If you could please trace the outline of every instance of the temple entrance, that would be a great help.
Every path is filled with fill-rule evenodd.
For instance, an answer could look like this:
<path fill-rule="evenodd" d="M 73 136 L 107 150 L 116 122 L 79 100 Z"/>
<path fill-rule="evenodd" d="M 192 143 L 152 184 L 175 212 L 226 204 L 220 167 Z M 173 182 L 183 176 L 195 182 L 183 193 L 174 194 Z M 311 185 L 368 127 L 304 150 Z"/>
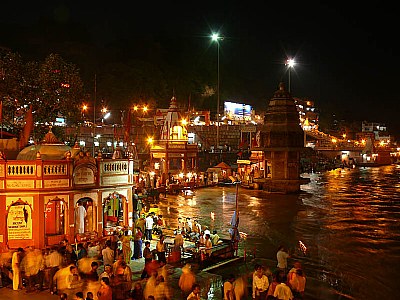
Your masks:
<path fill-rule="evenodd" d="M 65 224 L 66 226 L 65 219 L 65 213 L 67 209 L 66 202 L 62 199 L 56 197 L 50 201 L 46 204 L 45 209 L 45 237 L 47 245 L 51 245 L 58 244 L 65 236 L 66 231 Z"/>
<path fill-rule="evenodd" d="M 105 235 L 108 235 L 118 229 L 123 227 L 126 222 L 124 214 L 128 209 L 127 204 L 128 203 L 126 197 L 117 193 L 113 193 L 103 200 L 103 220 Z"/>
<path fill-rule="evenodd" d="M 75 237 L 77 242 L 87 241 L 96 239 L 98 236 L 96 229 L 97 211 L 96 206 L 93 200 L 89 197 L 85 197 L 80 199 L 76 202 L 75 211 Z"/>
<path fill-rule="evenodd" d="M 96 230 L 95 225 L 96 215 L 96 211 L 93 200 L 87 197 L 85 197 L 78 200 L 75 209 L 75 232 L 79 234 L 87 233 L 88 232 L 92 232 Z"/>

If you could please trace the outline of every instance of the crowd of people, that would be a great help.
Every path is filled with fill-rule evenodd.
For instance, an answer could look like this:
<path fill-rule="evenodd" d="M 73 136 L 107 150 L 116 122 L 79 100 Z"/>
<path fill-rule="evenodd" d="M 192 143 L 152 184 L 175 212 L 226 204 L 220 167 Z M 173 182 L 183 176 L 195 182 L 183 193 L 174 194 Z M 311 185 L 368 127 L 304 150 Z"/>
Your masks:
<path fill-rule="evenodd" d="M 270 268 L 266 268 L 260 264 L 256 264 L 253 272 L 249 275 L 246 274 L 235 278 L 235 275 L 231 274 L 224 283 L 223 288 L 223 300 L 235 300 L 248 299 L 250 298 L 256 300 L 300 300 L 304 299 L 304 294 L 306 282 L 306 278 L 300 262 L 295 260 L 293 267 L 288 272 L 286 268 L 277 267 L 272 273 Z M 248 282 L 248 278 L 251 278 L 251 291 L 249 296 Z"/>
<path fill-rule="evenodd" d="M 172 250 L 166 246 L 164 232 L 163 216 L 150 213 L 146 215 L 136 214 L 133 228 L 124 228 L 96 242 L 84 242 L 71 244 L 65 238 L 59 244 L 42 250 L 29 247 L 3 254 L 0 261 L 2 274 L 9 270 L 13 290 L 25 289 L 26 293 L 48 289 L 51 294 L 58 295 L 60 299 L 128 300 L 172 300 L 175 295 L 170 283 L 170 270 L 167 263 L 175 254 L 183 251 L 184 241 L 189 240 L 202 247 L 206 257 L 211 256 L 212 248 L 221 241 L 216 231 L 212 232 L 196 220 L 192 222 L 191 218 L 178 218 L 179 227 L 175 230 Z M 290 256 L 285 247 L 279 247 L 276 258 L 277 265 L 274 271 L 257 264 L 251 275 L 236 276 L 230 275 L 221 288 L 224 300 L 234 300 L 247 299 L 264 300 L 268 299 L 295 300 L 303 299 L 306 280 L 300 261 L 296 261 L 289 271 L 287 261 Z M 199 300 L 202 289 L 201 283 L 196 281 L 196 277 L 191 265 L 187 264 L 181 268 L 181 274 L 178 283 L 182 299 Z M 132 260 L 144 259 L 144 264 L 140 278 L 134 281 L 130 265 Z M 155 236 L 157 240 L 153 249 L 151 242 Z"/>

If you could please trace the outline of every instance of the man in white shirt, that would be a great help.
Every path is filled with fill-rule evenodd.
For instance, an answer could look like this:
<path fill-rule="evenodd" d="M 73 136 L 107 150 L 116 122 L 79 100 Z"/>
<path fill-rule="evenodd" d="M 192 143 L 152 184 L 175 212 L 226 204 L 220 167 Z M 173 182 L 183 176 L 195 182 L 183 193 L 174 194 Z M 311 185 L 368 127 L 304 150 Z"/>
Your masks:
<path fill-rule="evenodd" d="M 268 277 L 263 273 L 263 270 L 261 266 L 260 266 L 255 270 L 255 274 L 253 276 L 253 299 L 259 300 L 264 299 L 266 299 L 266 297 L 269 285 Z"/>
<path fill-rule="evenodd" d="M 12 257 L 12 261 L 13 281 L 13 290 L 18 290 L 21 286 L 22 288 L 22 279 L 20 275 L 20 268 L 21 258 L 23 251 L 23 249 L 22 248 L 18 248 L 18 250 L 13 253 Z"/>
<path fill-rule="evenodd" d="M 154 221 L 151 215 L 150 214 L 146 217 L 145 230 L 145 238 L 148 240 L 152 240 L 152 233 L 153 225 Z"/>
<path fill-rule="evenodd" d="M 75 222 L 77 233 L 82 234 L 80 233 L 84 233 L 85 229 L 85 220 L 86 214 L 87 216 L 86 210 L 83 206 L 81 202 L 78 202 L 78 205 L 75 211 Z"/>
<path fill-rule="evenodd" d="M 287 269 L 287 260 L 290 256 L 289 254 L 283 246 L 281 246 L 278 248 L 277 257 L 277 263 L 278 261 L 277 267 L 282 270 L 286 273 Z"/>
<path fill-rule="evenodd" d="M 294 298 L 291 290 L 290 287 L 285 284 L 286 280 L 287 282 L 287 278 L 286 276 L 282 276 L 284 277 L 278 279 L 279 284 L 275 287 L 274 296 L 275 297 L 278 299 L 287 300 L 291 300 Z"/>
<path fill-rule="evenodd" d="M 105 265 L 113 265 L 115 256 L 114 250 L 111 249 L 111 241 L 109 240 L 107 241 L 106 242 L 106 249 L 105 247 L 102 251 L 103 263 Z"/>

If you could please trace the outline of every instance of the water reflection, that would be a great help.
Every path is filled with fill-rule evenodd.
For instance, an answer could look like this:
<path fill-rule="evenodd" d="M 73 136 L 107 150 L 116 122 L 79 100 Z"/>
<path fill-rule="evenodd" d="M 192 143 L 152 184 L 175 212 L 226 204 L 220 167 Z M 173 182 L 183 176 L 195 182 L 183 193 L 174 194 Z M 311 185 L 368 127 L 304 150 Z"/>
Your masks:
<path fill-rule="evenodd" d="M 241 252 L 245 246 L 249 254 L 255 249 L 257 257 L 275 260 L 276 249 L 281 243 L 294 251 L 301 240 L 307 247 L 307 255 L 301 258 L 311 282 L 315 279 L 321 283 L 313 283 L 308 299 L 329 299 L 322 297 L 333 287 L 336 291 L 327 294 L 346 294 L 358 299 L 394 299 L 393 295 L 397 295 L 397 272 L 400 268 L 400 184 L 400 168 L 393 166 L 388 167 L 337 170 L 321 174 L 310 174 L 311 183 L 303 186 L 300 195 L 290 195 L 270 194 L 260 191 L 239 189 L 240 230 L 248 234 L 246 242 L 241 244 Z M 195 219 L 212 230 L 216 229 L 221 237 L 228 237 L 229 222 L 235 207 L 235 187 L 218 187 L 197 190 L 193 198 L 169 196 L 159 204 L 160 211 L 165 217 L 166 225 L 171 228 L 178 227 L 178 217 Z"/>

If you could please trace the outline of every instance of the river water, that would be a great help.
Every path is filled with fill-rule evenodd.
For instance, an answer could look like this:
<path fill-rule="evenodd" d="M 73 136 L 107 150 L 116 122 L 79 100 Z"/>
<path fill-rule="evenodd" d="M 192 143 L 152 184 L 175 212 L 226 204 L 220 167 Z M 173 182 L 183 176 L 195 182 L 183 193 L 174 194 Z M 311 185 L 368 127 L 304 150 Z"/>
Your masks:
<path fill-rule="evenodd" d="M 279 245 L 284 245 L 292 251 L 292 259 L 300 259 L 307 276 L 306 294 L 308 299 L 397 299 L 399 279 L 400 259 L 400 167 L 394 165 L 376 168 L 339 169 L 319 174 L 305 174 L 301 176 L 310 178 L 310 183 L 302 186 L 302 191 L 295 195 L 273 194 L 261 191 L 239 188 L 238 198 L 240 217 L 239 230 L 248 234 L 247 238 L 240 243 L 240 255 L 246 249 L 247 253 L 255 254 L 255 258 L 276 263 L 276 252 Z M 212 230 L 216 229 L 221 237 L 228 237 L 229 222 L 235 209 L 236 195 L 235 186 L 198 189 L 192 198 L 168 195 L 166 199 L 161 200 L 158 208 L 165 220 L 166 226 L 172 229 L 178 227 L 178 217 L 195 219 Z M 305 254 L 298 250 L 299 240 L 308 248 Z"/>

